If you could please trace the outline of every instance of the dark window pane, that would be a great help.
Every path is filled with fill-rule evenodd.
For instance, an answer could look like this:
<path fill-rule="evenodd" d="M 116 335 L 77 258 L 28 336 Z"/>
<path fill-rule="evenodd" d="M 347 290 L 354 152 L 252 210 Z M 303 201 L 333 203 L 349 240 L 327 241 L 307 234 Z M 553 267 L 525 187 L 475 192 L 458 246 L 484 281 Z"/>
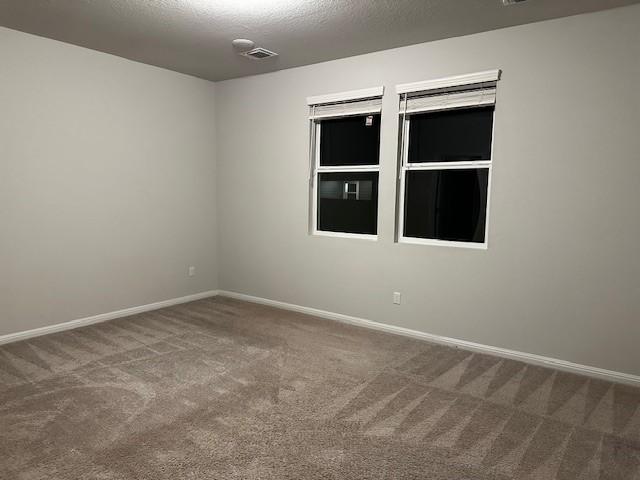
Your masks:
<path fill-rule="evenodd" d="M 364 172 L 360 173 L 322 173 L 318 175 L 318 230 L 337 232 L 367 234 L 376 234 L 377 228 L 378 178 L 378 172 Z"/>
<path fill-rule="evenodd" d="M 409 146 L 408 159 L 409 163 L 491 160 L 491 151 L 493 116 L 494 106 L 468 109 L 453 110 L 415 114 L 410 117 L 409 132 Z"/>
<path fill-rule="evenodd" d="M 406 176 L 405 212 L 404 235 L 410 237 L 484 243 L 487 197 L 488 169 L 483 169 L 460 169 L 407 171 Z"/>
<path fill-rule="evenodd" d="M 375 115 L 347 117 L 321 121 L 320 144 L 320 166 L 353 165 L 374 165 L 379 163 L 380 129 L 380 114 Z"/>

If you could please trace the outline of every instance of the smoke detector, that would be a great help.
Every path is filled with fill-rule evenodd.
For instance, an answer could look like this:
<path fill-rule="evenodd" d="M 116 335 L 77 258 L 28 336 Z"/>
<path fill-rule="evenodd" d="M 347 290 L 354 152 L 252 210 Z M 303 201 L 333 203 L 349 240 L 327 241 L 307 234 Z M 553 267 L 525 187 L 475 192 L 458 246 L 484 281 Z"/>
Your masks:
<path fill-rule="evenodd" d="M 248 51 L 240 53 L 242 55 L 249 58 L 256 60 L 262 60 L 271 57 L 277 56 L 278 54 L 274 52 L 268 50 L 261 47 L 257 47 Z"/>
<path fill-rule="evenodd" d="M 253 41 L 248 39 L 244 39 L 240 38 L 241 39 L 236 39 L 232 41 L 232 45 L 235 50 L 241 53 L 246 52 L 254 48 L 255 45 Z"/>

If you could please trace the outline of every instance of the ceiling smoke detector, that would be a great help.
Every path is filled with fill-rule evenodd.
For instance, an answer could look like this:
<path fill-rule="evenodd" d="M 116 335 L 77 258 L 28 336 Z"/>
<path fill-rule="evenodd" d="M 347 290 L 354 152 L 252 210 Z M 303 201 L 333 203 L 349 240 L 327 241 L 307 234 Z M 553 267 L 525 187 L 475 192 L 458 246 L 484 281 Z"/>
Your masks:
<path fill-rule="evenodd" d="M 527 0 L 502 0 L 503 5 L 506 6 L 514 5 L 518 3 L 522 3 L 526 1 Z"/>
<path fill-rule="evenodd" d="M 239 52 L 246 52 L 254 48 L 255 45 L 253 41 L 248 39 L 236 39 L 232 41 L 232 45 L 235 50 Z"/>
<path fill-rule="evenodd" d="M 258 47 L 240 54 L 244 56 L 256 60 L 261 60 L 279 55 L 276 53 L 260 47 Z"/>

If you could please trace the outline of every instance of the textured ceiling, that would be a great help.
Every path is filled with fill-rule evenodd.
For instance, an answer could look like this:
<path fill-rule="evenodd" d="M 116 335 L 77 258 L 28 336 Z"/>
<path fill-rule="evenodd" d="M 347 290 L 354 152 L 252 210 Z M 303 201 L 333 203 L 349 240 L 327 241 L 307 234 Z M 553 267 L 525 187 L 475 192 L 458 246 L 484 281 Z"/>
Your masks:
<path fill-rule="evenodd" d="M 266 72 L 406 45 L 636 3 L 640 0 L 533 0 L 507 7 L 502 6 L 501 0 L 0 0 L 0 25 L 82 46 L 211 80 L 219 80 Z M 278 52 L 278 57 L 257 61 L 238 56 L 230 45 L 233 38 L 251 38 L 259 46 Z"/>

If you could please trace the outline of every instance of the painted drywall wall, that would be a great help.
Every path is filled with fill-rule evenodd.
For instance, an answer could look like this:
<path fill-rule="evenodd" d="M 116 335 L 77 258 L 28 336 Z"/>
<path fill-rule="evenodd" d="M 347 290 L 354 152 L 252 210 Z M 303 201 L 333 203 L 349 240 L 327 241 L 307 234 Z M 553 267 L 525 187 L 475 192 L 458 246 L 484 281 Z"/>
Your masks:
<path fill-rule="evenodd" d="M 216 288 L 217 277 L 215 251 L 216 238 L 214 114 L 213 83 L 74 46 L 2 28 L 0 32 L 0 335 L 31 329 L 125 308 L 178 297 Z M 186 275 L 190 264 L 197 268 L 194 277 Z"/>
<path fill-rule="evenodd" d="M 640 5 L 402 48 L 216 84 L 220 289 L 346 314 L 436 334 L 640 375 L 640 256 L 637 251 L 640 234 L 640 157 L 640 94 Z M 397 101 L 394 85 L 495 68 L 503 69 L 496 109 L 493 183 L 489 227 L 488 251 L 394 243 Z M 383 105 L 378 241 L 308 236 L 308 132 L 306 96 L 386 85 Z M 392 305 L 393 291 L 402 292 L 402 306 Z"/>

